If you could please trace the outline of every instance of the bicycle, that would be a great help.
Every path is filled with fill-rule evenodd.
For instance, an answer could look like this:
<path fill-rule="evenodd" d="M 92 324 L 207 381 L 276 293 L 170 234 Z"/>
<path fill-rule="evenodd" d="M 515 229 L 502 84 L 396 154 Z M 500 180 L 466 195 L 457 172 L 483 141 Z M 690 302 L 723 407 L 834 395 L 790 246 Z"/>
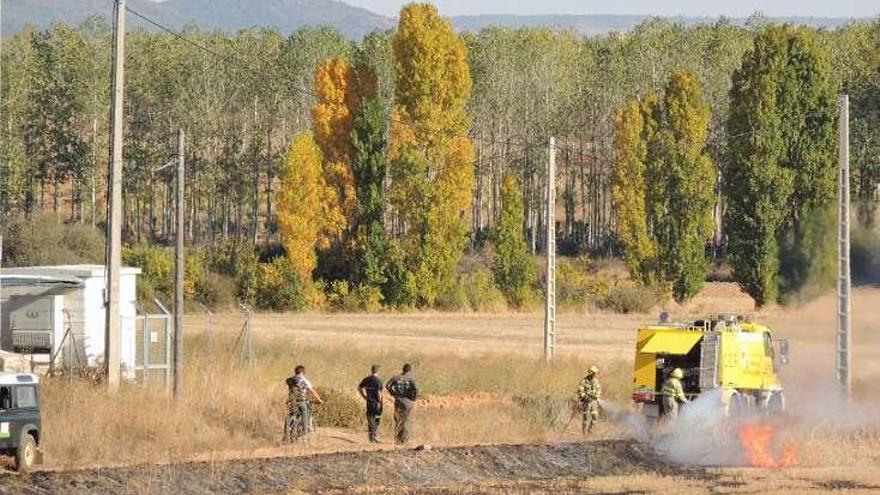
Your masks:
<path fill-rule="evenodd" d="M 315 431 L 314 424 L 314 418 L 313 414 L 309 414 L 308 424 L 303 423 L 301 410 L 298 404 L 293 407 L 289 407 L 289 411 L 285 419 L 282 439 L 282 443 L 296 443 L 300 438 L 304 438 L 307 434 Z M 310 406 L 315 402 L 309 401 Z"/>

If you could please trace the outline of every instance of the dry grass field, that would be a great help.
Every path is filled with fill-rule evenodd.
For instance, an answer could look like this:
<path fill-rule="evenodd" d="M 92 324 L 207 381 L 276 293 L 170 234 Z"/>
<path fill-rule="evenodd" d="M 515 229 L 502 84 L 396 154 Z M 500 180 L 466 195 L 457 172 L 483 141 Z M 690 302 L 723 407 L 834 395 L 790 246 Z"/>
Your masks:
<path fill-rule="evenodd" d="M 627 408 L 635 327 L 656 318 L 656 314 L 561 313 L 557 325 L 557 359 L 549 366 L 541 360 L 542 315 L 533 313 L 478 314 L 420 313 L 401 314 L 255 314 L 252 320 L 256 361 L 252 366 L 240 361 L 232 347 L 244 317 L 234 313 L 214 315 L 209 333 L 202 315 L 186 316 L 186 377 L 183 402 L 174 404 L 162 391 L 129 384 L 114 397 L 91 385 L 47 381 L 44 390 L 47 469 L 54 470 L 108 466 L 271 457 L 394 448 L 389 442 L 371 448 L 362 430 L 355 387 L 372 363 L 383 364 L 385 378 L 396 372 L 403 362 L 412 362 L 426 398 L 419 404 L 414 443 L 437 447 L 482 444 L 554 443 L 581 439 L 574 424 L 564 428 L 568 415 L 565 404 L 587 365 L 599 363 L 608 400 Z M 880 491 L 880 426 L 874 411 L 880 400 L 880 289 L 862 288 L 854 291 L 854 404 L 846 407 L 834 400 L 835 299 L 830 295 L 796 308 L 770 308 L 752 316 L 773 326 L 778 336 L 791 340 L 792 364 L 784 371 L 793 431 L 801 451 L 801 467 L 782 471 L 721 469 L 699 478 L 673 473 L 528 482 L 510 481 L 445 486 L 444 493 L 753 493 L 763 491 L 820 492 L 844 488 Z M 337 404 L 349 427 L 324 427 L 306 442 L 293 446 L 279 445 L 285 390 L 283 380 L 299 362 L 317 387 L 338 392 Z M 715 313 L 754 313 L 750 300 L 730 284 L 713 283 L 689 305 L 665 307 L 678 320 Z M 628 439 L 634 434 L 626 425 L 605 422 L 595 439 Z M 390 439 L 389 414 L 383 425 L 385 442 Z M 407 492 L 398 485 L 389 492 Z"/>

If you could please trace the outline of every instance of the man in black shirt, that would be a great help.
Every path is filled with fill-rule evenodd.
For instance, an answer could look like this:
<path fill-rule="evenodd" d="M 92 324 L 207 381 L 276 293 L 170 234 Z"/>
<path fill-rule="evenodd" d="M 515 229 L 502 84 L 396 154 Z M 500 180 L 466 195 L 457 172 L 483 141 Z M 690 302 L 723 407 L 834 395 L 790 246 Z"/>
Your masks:
<path fill-rule="evenodd" d="M 404 364 L 402 374 L 396 375 L 390 379 L 386 385 L 386 389 L 395 399 L 395 409 L 394 413 L 395 423 L 395 440 L 398 445 L 402 445 L 408 441 L 411 431 L 412 413 L 419 393 L 416 382 L 411 370 L 412 368 L 410 364 Z"/>
<path fill-rule="evenodd" d="M 379 443 L 378 435 L 383 405 L 383 381 L 378 377 L 379 365 L 373 365 L 371 368 L 371 374 L 362 380 L 358 387 L 359 393 L 366 402 L 366 413 L 368 425 L 368 435 L 370 443 Z"/>

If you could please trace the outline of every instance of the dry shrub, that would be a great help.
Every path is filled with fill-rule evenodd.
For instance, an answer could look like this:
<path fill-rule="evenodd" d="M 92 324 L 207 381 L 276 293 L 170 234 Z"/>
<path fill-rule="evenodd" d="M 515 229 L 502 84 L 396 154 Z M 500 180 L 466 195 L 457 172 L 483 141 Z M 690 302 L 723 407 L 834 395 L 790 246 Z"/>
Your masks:
<path fill-rule="evenodd" d="M 629 314 L 634 313 L 646 313 L 657 305 L 659 301 L 658 291 L 651 287 L 632 284 L 622 284 L 611 288 L 605 297 L 600 300 L 600 307 L 617 313 Z"/>
<path fill-rule="evenodd" d="M 348 394 L 333 388 L 317 387 L 316 391 L 324 402 L 314 406 L 313 411 L 316 426 L 325 427 L 352 428 L 359 428 L 366 424 L 365 417 L 365 406 L 352 394 Z"/>
<path fill-rule="evenodd" d="M 554 429 L 564 428 L 569 422 L 573 416 L 574 411 L 571 398 L 565 398 L 546 396 L 515 396 L 514 401 L 532 420 L 549 428 Z"/>

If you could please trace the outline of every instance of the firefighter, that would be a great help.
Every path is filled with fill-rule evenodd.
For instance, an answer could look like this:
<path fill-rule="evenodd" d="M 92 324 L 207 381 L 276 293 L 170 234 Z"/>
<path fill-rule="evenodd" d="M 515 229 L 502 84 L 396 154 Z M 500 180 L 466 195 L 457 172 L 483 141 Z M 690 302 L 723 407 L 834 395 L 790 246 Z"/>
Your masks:
<path fill-rule="evenodd" d="M 582 433 L 586 435 L 591 432 L 594 424 L 598 420 L 599 412 L 599 401 L 601 398 L 601 386 L 597 377 L 599 370 L 597 366 L 593 365 L 588 370 L 578 389 L 578 405 L 579 411 L 582 417 Z"/>
<path fill-rule="evenodd" d="M 670 374 L 664 383 L 661 390 L 663 408 L 666 415 L 672 417 L 678 416 L 679 402 L 683 404 L 690 402 L 684 393 L 681 381 L 683 378 L 683 371 L 679 368 L 675 368 Z"/>
<path fill-rule="evenodd" d="M 394 399 L 395 440 L 396 444 L 401 445 L 406 443 L 410 436 L 413 410 L 419 393 L 415 379 L 412 373 L 412 366 L 409 364 L 405 364 L 402 369 L 402 373 L 391 378 L 386 385 L 386 389 Z"/>

